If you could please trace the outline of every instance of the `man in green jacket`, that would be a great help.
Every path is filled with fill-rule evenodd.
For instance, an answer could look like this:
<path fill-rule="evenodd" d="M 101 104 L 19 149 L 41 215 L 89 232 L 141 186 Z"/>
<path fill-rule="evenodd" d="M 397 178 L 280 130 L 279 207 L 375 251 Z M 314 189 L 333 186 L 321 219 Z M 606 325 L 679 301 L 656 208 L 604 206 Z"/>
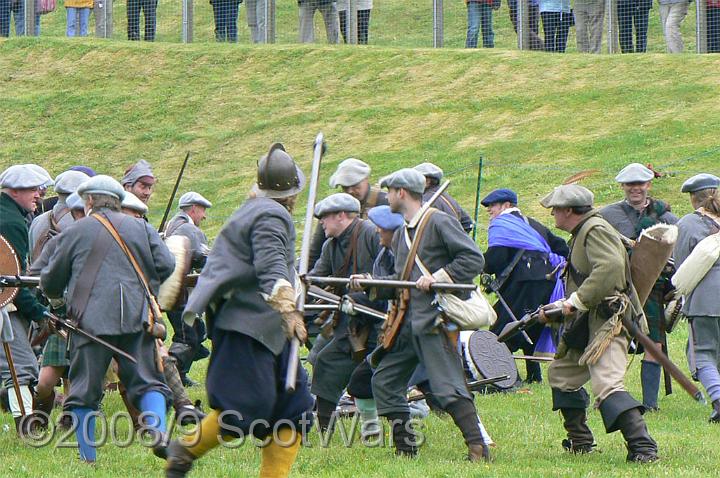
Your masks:
<path fill-rule="evenodd" d="M 30 290 L 21 288 L 13 301 L 3 309 L 2 320 L 9 319 L 12 330 L 13 339 L 8 343 L 20 387 L 20 398 L 12 385 L 10 369 L 4 350 L 0 351 L 0 376 L 8 392 L 11 411 L 15 420 L 17 432 L 22 435 L 28 431 L 24 428 L 31 420 L 22 421 L 22 416 L 28 416 L 32 413 L 33 399 L 31 389 L 37 382 L 38 374 L 38 363 L 27 336 L 31 321 L 42 321 L 45 309 Z M 47 178 L 31 165 L 14 165 L 4 171 L 0 176 L 0 234 L 8 241 L 15 251 L 20 267 L 21 274 L 25 273 L 28 264 L 29 246 L 27 216 L 35 211 L 37 202 L 40 197 L 40 187 L 47 182 Z"/>
<path fill-rule="evenodd" d="M 540 201 L 544 207 L 551 208 L 557 227 L 572 234 L 566 274 L 566 293 L 569 297 L 556 305 L 562 307 L 564 330 L 555 359 L 549 367 L 548 376 L 553 398 L 553 410 L 561 410 L 568 439 L 563 441 L 563 447 L 572 453 L 587 453 L 593 451 L 594 439 L 585 419 L 589 398 L 583 386 L 589 380 L 607 432 L 621 431 L 627 443 L 627 461 L 645 463 L 657 460 L 657 444 L 650 436 L 642 415 L 646 409 L 627 392 L 623 381 L 627 365 L 628 334 L 622 325 L 623 315 L 642 310 L 632 292 L 629 274 L 629 258 L 617 232 L 593 207 L 593 193 L 580 185 L 564 185 L 557 188 Z M 647 331 L 647 324 L 641 315 L 641 328 Z"/>

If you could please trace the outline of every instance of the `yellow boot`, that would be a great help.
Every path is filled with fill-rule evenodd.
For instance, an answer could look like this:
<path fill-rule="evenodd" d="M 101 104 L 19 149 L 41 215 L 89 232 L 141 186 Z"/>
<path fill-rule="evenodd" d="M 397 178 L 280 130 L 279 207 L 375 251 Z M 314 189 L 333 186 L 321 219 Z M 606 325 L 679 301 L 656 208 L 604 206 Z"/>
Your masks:
<path fill-rule="evenodd" d="M 262 456 L 260 472 L 260 478 L 285 478 L 289 476 L 290 470 L 295 460 L 301 444 L 300 435 L 289 427 L 282 427 L 277 432 L 279 444 L 274 440 L 267 446 L 262 449 Z M 294 436 L 294 441 L 290 443 Z"/>
<path fill-rule="evenodd" d="M 180 478 L 185 477 L 192 467 L 195 459 L 199 458 L 215 447 L 219 445 L 220 426 L 219 422 L 220 410 L 212 410 L 201 422 L 192 435 L 185 436 L 177 440 L 172 441 L 167 448 L 166 478 Z"/>

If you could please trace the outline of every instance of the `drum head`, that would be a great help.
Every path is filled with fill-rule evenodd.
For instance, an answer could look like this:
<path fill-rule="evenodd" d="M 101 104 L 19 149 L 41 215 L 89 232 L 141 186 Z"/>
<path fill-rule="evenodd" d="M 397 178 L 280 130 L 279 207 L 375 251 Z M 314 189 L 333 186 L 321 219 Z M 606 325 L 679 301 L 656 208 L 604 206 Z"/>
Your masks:
<path fill-rule="evenodd" d="M 185 281 L 192 264 L 192 251 L 190 248 L 190 241 L 186 236 L 174 235 L 165 239 L 165 243 L 168 248 L 175 258 L 175 267 L 172 275 L 161 284 L 157 298 L 161 310 L 166 311 L 170 311 L 174 310 L 184 296 L 185 290 Z"/>
<path fill-rule="evenodd" d="M 511 353 L 505 344 L 497 341 L 497 336 L 491 332 L 486 330 L 480 330 L 472 333 L 468 341 L 467 347 L 469 356 L 480 375 L 484 378 L 491 378 L 506 375 L 511 378 L 492 384 L 499 389 L 509 389 L 515 384 L 518 375 L 518 371 Z"/>
<path fill-rule="evenodd" d="M 20 274 L 20 265 L 16 254 L 12 246 L 1 234 L 0 237 L 0 275 L 6 275 L 15 276 Z M 3 307 L 10 303 L 15 297 L 19 289 L 15 287 L 11 287 L 9 288 L 0 288 L 0 307 Z"/>

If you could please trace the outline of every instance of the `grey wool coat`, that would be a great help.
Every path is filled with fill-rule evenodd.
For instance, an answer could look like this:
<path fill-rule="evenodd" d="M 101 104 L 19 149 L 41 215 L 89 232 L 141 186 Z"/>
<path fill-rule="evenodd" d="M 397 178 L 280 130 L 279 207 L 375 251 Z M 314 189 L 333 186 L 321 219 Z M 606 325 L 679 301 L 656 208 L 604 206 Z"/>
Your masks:
<path fill-rule="evenodd" d="M 55 250 L 41 273 L 40 285 L 49 298 L 62 298 L 66 288 L 69 308 L 77 285 L 95 241 L 102 235 L 112 242 L 103 258 L 84 313 L 80 319 L 80 325 L 86 331 L 95 335 L 119 335 L 141 332 L 148 315 L 148 304 L 143 287 L 126 255 L 98 220 L 89 216 L 74 223 L 56 238 Z M 111 221 L 139 264 L 153 292 L 157 293 L 161 282 L 170 276 L 175 265 L 174 258 L 157 233 L 146 221 L 104 208 L 96 211 Z"/>
<path fill-rule="evenodd" d="M 281 353 L 287 339 L 282 329 L 282 319 L 280 314 L 268 305 L 263 295 L 269 296 L 276 282 L 282 278 L 294 284 L 294 245 L 296 234 L 292 217 L 284 207 L 272 199 L 264 198 L 250 198 L 231 217 L 221 230 L 195 287 L 189 298 L 182 317 L 188 321 L 204 312 L 211 305 L 215 311 L 212 326 L 222 330 L 238 332 L 249 336 L 261 343 L 277 356 Z"/>
<path fill-rule="evenodd" d="M 201 245 L 207 246 L 208 242 L 206 235 L 192 220 L 184 211 L 180 211 L 170 220 L 166 229 L 166 237 L 177 235 L 186 236 L 189 240 L 192 253 L 192 267 L 198 269 L 202 268 L 206 260 L 206 256 L 203 254 Z"/>
<path fill-rule="evenodd" d="M 720 317 L 720 260 L 718 260 L 699 283 L 690 295 L 686 297 L 682 312 L 688 317 L 709 316 Z M 682 217 L 677 224 L 679 231 L 678 238 L 674 250 L 674 258 L 676 267 L 680 267 L 700 241 L 710 235 L 718 232 L 720 225 L 716 225 L 708 218 L 696 213 L 691 213 Z"/>
<path fill-rule="evenodd" d="M 440 281 L 446 281 L 439 272 L 442 268 L 453 282 L 469 284 L 484 270 L 484 257 L 476 244 L 465 232 L 457 219 L 439 210 L 431 216 L 422 236 L 417 255 L 428 270 Z M 432 304 L 436 295 L 413 288 L 410 292 L 410 299 L 406 315 L 412 325 L 412 330 L 415 335 L 432 332 L 439 312 L 436 306 Z M 414 220 L 409 224 L 398 229 L 393 237 L 392 248 L 395 255 L 395 274 L 381 279 L 400 280 L 409 251 L 404 235 L 404 229 L 408 229 L 411 240 L 414 240 L 417 225 Z M 423 275 L 416 263 L 407 280 L 415 281 Z M 465 299 L 469 298 L 469 293 L 462 293 L 458 296 Z M 387 297 L 387 293 L 381 293 L 378 297 Z"/>

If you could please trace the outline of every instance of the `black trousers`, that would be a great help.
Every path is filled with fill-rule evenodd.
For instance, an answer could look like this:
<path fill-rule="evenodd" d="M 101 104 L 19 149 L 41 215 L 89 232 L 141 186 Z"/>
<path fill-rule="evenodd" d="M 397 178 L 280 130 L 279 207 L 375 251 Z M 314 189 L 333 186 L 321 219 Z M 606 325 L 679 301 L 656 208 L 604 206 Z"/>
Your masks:
<path fill-rule="evenodd" d="M 358 44 L 368 44 L 369 26 L 370 16 L 371 10 L 357 10 L 357 16 Z M 346 33 L 347 25 L 347 11 L 339 11 L 340 30 L 344 42 L 347 43 Z"/>
<path fill-rule="evenodd" d="M 157 4 L 158 0 L 127 0 L 128 39 L 132 41 L 140 41 L 140 12 L 143 12 L 145 22 L 144 29 L 144 41 L 154 41 L 156 30 L 156 20 Z"/>
<path fill-rule="evenodd" d="M 716 53 L 720 52 L 720 7 L 706 7 L 707 31 L 707 53 Z"/>
<path fill-rule="evenodd" d="M 618 0 L 617 5 L 618 31 L 620 48 L 622 53 L 638 53 L 645 52 L 647 48 L 647 37 L 650 5 L 633 0 Z M 633 25 L 635 29 L 635 43 L 633 46 Z"/>
<path fill-rule="evenodd" d="M 545 51 L 564 53 L 566 49 L 569 30 L 572 22 L 572 13 L 552 12 L 540 12 L 544 33 L 544 41 Z"/>

